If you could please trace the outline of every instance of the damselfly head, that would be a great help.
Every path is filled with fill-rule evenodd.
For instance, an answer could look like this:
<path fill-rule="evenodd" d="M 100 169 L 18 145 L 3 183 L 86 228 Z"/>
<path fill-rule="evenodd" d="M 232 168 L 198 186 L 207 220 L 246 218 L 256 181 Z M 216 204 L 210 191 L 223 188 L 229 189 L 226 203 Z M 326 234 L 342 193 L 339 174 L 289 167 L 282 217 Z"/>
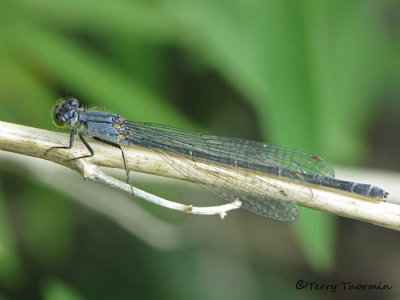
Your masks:
<path fill-rule="evenodd" d="M 79 102 L 76 98 L 70 97 L 68 97 L 60 104 L 54 107 L 53 112 L 53 122 L 54 120 L 56 126 L 59 127 L 65 127 L 70 124 L 71 119 L 75 117 L 76 115 L 76 111 L 79 107 Z"/>

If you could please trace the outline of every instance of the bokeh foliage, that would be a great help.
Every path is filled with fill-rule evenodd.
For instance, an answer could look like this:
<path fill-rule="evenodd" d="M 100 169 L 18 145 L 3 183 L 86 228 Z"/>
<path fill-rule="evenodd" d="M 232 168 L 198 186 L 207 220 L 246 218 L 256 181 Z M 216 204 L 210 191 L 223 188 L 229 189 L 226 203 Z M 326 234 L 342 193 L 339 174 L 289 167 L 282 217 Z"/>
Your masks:
<path fill-rule="evenodd" d="M 55 99 L 68 93 L 77 96 L 87 105 L 94 105 L 136 120 L 156 122 L 193 130 L 201 130 L 234 135 L 240 132 L 246 136 L 317 153 L 333 163 L 361 164 L 369 148 L 366 131 L 385 92 L 398 84 L 400 76 L 399 39 L 398 1 L 365 1 L 225 0 L 95 1 L 3 0 L 0 4 L 0 120 L 52 129 L 50 112 Z M 20 289 L 47 299 L 80 299 L 79 290 L 88 297 L 106 297 L 112 294 L 125 298 L 141 289 L 139 284 L 126 291 L 118 289 L 119 285 L 126 288 L 131 277 L 138 281 L 145 280 L 136 274 L 133 263 L 117 272 L 114 266 L 121 266 L 121 260 L 103 256 L 97 260 L 105 263 L 92 268 L 100 273 L 109 271 L 116 279 L 112 289 L 84 286 L 91 273 L 88 265 L 80 266 L 74 260 L 73 265 L 83 274 L 80 281 L 60 271 L 73 257 L 77 237 L 74 233 L 80 209 L 50 189 L 6 173 L 2 176 L 4 196 L 0 203 L 1 284 L 17 295 L 26 295 Z M 212 290 L 202 290 L 196 284 L 196 274 L 190 274 L 192 259 L 197 259 L 200 251 L 195 249 L 182 253 L 162 254 L 135 241 L 128 241 L 126 247 L 135 255 L 144 256 L 140 270 L 150 272 L 144 278 L 154 277 L 156 285 L 167 277 L 164 267 L 172 272 L 171 286 L 163 286 L 159 292 L 150 291 L 145 296 L 156 298 L 160 293 L 173 298 L 212 297 L 219 294 Z M 329 215 L 302 210 L 302 218 L 292 229 L 313 271 L 333 270 L 335 262 L 335 220 Z M 97 220 L 93 222 L 113 235 L 120 235 L 120 239 L 112 238 L 117 244 L 127 237 Z M 267 272 L 257 279 L 268 278 L 283 290 L 288 283 L 275 278 Z M 258 289 L 254 296 L 274 295 L 273 289 Z M 177 293 L 180 282 L 188 286 L 182 296 Z M 24 229 L 16 235 L 11 226 L 15 222 Z M 110 278 L 103 274 L 99 281 L 105 284 Z M 252 290 L 252 283 L 245 283 L 244 291 Z M 102 247 L 97 239 L 91 247 Z M 61 277 L 70 284 L 50 278 Z M 121 256 L 129 260 L 129 254 L 124 251 Z M 148 253 L 143 255 L 135 246 Z M 8 213 L 17 209 L 18 215 Z M 37 273 L 35 280 L 28 279 Z"/>

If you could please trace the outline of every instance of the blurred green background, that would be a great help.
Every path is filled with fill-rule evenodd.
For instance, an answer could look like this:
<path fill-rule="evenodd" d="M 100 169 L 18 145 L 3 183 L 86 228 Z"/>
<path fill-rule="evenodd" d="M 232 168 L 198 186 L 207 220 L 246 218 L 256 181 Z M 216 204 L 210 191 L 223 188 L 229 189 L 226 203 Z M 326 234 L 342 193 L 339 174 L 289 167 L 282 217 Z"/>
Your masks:
<path fill-rule="evenodd" d="M 57 98 L 69 95 L 76 96 L 84 104 L 120 114 L 131 120 L 155 122 L 208 133 L 260 140 L 316 153 L 334 164 L 400 170 L 400 38 L 400 2 L 394 0 L 372 1 L 219 0 L 97 1 L 1 0 L 0 8 L 0 120 L 52 130 L 51 110 Z M 24 160 L 8 156 L 0 161 L 0 299 L 264 299 L 268 297 L 287 299 L 364 298 L 367 294 L 370 299 L 394 299 L 400 295 L 400 240 L 397 232 L 360 222 L 302 209 L 300 220 L 293 224 L 278 223 L 241 211 L 231 212 L 223 222 L 216 217 L 189 216 L 163 209 L 83 181 L 77 174 L 37 159 Z M 211 205 L 219 200 L 193 186 L 132 173 L 133 182 L 148 191 L 178 202 Z M 381 283 L 394 285 L 391 291 L 366 292 L 296 290 L 296 282 L 300 279 L 330 284 L 348 281 L 358 284 Z"/>

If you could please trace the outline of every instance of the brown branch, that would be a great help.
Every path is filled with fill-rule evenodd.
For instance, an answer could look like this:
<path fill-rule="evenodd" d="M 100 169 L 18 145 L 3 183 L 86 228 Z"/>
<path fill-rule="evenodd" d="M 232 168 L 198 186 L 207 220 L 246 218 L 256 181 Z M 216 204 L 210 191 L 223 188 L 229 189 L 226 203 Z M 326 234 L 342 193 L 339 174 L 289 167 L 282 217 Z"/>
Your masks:
<path fill-rule="evenodd" d="M 0 122 L 0 150 L 8 151 L 49 160 L 77 171 L 87 178 L 107 184 L 117 189 L 130 193 L 131 189 L 129 185 L 118 180 L 100 171 L 97 166 L 120 168 L 124 168 L 119 150 L 93 140 L 89 141 L 96 154 L 91 158 L 67 162 L 67 159 L 87 154 L 87 149 L 78 141 L 72 149 L 51 151 L 45 158 L 44 153 L 50 147 L 69 144 L 68 134 L 33 128 L 10 123 Z M 286 192 L 300 205 L 346 217 L 357 219 L 377 225 L 393 229 L 400 230 L 400 205 L 381 201 L 375 201 L 343 191 L 323 188 L 319 186 L 312 186 L 313 197 L 311 201 L 297 194 L 298 184 L 258 173 L 253 175 L 261 179 L 284 187 Z M 140 147 L 125 147 L 124 151 L 128 162 L 128 168 L 133 171 L 193 181 L 197 178 L 184 177 L 153 151 Z M 227 210 L 239 208 L 239 202 L 220 206 L 215 206 L 208 208 L 198 208 L 169 201 L 136 189 L 134 189 L 135 196 L 146 197 L 148 201 L 187 213 L 212 214 L 219 214 L 222 218 Z M 238 183 L 231 188 L 240 188 L 241 180 L 237 180 L 237 175 L 233 169 L 228 168 L 218 172 L 223 172 L 226 180 L 213 184 L 225 184 L 230 181 Z M 196 163 L 196 167 L 201 168 L 210 172 L 217 171 L 207 164 Z"/>

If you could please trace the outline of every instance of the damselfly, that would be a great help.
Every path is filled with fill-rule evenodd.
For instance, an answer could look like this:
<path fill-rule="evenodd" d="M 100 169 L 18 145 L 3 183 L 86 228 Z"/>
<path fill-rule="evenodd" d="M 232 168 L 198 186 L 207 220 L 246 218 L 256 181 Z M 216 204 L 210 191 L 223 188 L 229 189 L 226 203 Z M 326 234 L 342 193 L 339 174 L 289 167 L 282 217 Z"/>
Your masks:
<path fill-rule="evenodd" d="M 54 120 L 57 127 L 70 127 L 70 141 L 69 146 L 61 146 L 49 148 L 46 152 L 56 149 L 71 149 L 74 143 L 74 137 L 76 132 L 90 153 L 73 159 L 80 159 L 94 156 L 94 151 L 84 136 L 90 137 L 120 149 L 129 183 L 129 172 L 122 145 L 134 145 L 148 148 L 154 151 L 182 175 L 229 202 L 239 198 L 242 203 L 242 208 L 259 215 L 281 221 L 294 221 L 298 219 L 299 214 L 293 193 L 288 193 L 285 189 L 287 183 L 294 183 L 296 194 L 301 195 L 303 199 L 311 200 L 313 196 L 311 185 L 341 190 L 376 200 L 383 200 L 388 195 L 385 191 L 378 187 L 372 185 L 339 180 L 334 178 L 334 170 L 328 163 L 318 156 L 302 151 L 249 140 L 200 134 L 158 124 L 129 121 L 119 115 L 96 111 L 79 107 L 79 101 L 69 96 L 53 109 Z M 224 178 L 224 170 L 234 171 L 237 176 Z M 207 164 L 211 168 L 198 168 L 200 164 Z M 279 179 L 286 183 L 281 185 L 277 180 L 267 180 L 273 178 Z M 268 174 L 269 177 L 257 176 L 257 174 Z"/>

